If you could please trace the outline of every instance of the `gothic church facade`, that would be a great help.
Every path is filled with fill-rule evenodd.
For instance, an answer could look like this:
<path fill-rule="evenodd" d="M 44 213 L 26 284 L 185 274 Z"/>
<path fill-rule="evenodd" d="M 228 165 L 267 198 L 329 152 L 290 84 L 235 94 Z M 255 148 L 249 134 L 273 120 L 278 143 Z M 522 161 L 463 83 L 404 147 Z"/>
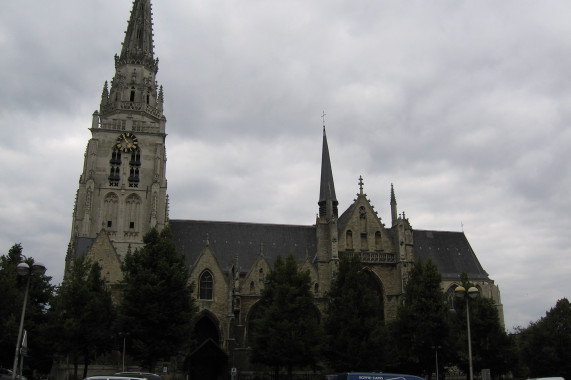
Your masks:
<path fill-rule="evenodd" d="M 246 366 L 248 349 L 248 326 L 264 286 L 264 281 L 277 256 L 294 255 L 301 269 L 310 271 L 316 308 L 323 313 L 324 296 L 330 285 L 340 259 L 344 256 L 359 255 L 366 268 L 362 276 L 371 276 L 377 285 L 377 291 L 383 302 L 385 320 L 393 320 L 402 298 L 409 271 L 414 261 L 432 259 L 438 266 L 443 276 L 442 289 L 450 293 L 458 285 L 460 274 L 465 272 L 485 296 L 493 299 L 503 317 L 499 289 L 481 266 L 464 233 L 413 229 L 404 213 L 399 214 L 394 187 L 390 187 L 390 225 L 385 225 L 364 192 L 363 180 L 359 177 L 359 188 L 356 198 L 343 213 L 339 214 L 325 128 L 323 128 L 321 178 L 316 210 L 307 210 L 309 216 L 318 213 L 314 225 L 289 225 L 169 219 L 166 172 L 166 119 L 163 113 L 163 88 L 157 84 L 158 60 L 154 56 L 151 0 L 134 0 L 120 56 L 115 55 L 115 74 L 110 83 L 105 82 L 98 111 L 94 111 L 73 213 L 72 230 L 65 266 L 70 265 L 75 257 L 86 255 L 93 261 L 100 262 L 107 282 L 112 287 L 121 280 L 121 261 L 127 253 L 141 247 L 143 235 L 154 227 L 160 229 L 170 223 L 178 251 L 184 254 L 196 286 L 195 294 L 200 310 L 195 327 L 199 345 L 189 359 L 195 368 L 208 365 L 205 357 L 215 357 L 216 367 L 228 362 L 228 357 Z"/>

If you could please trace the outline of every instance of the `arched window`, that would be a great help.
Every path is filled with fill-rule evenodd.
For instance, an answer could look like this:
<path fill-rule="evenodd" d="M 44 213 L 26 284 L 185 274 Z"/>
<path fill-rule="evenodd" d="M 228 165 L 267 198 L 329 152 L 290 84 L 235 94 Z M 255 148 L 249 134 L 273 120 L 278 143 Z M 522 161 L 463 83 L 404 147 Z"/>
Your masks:
<path fill-rule="evenodd" d="M 135 89 L 136 88 L 132 87 L 130 93 L 130 102 L 134 102 L 135 100 Z"/>
<path fill-rule="evenodd" d="M 126 199 L 125 216 L 126 228 L 132 231 L 136 231 L 140 229 L 139 216 L 140 216 L 141 200 L 137 195 L 133 194 Z"/>
<path fill-rule="evenodd" d="M 210 271 L 207 270 L 202 273 L 200 277 L 199 286 L 199 299 L 212 300 L 213 298 L 213 277 Z"/>
<path fill-rule="evenodd" d="M 103 219 L 102 224 L 109 230 L 116 230 L 118 203 L 118 196 L 114 193 L 110 193 L 105 196 L 104 200 L 103 213 Z"/>
<path fill-rule="evenodd" d="M 119 185 L 120 177 L 121 156 L 121 152 L 115 147 L 112 152 L 111 158 L 109 162 L 110 164 L 110 173 L 108 178 L 110 187 L 111 186 L 117 187 Z"/>
<path fill-rule="evenodd" d="M 353 249 L 353 241 L 352 232 L 351 230 L 347 230 L 346 233 L 346 249 L 350 249 L 349 250 Z"/>
<path fill-rule="evenodd" d="M 255 285 L 254 281 L 251 281 L 250 284 L 250 294 L 254 294 L 255 292 Z"/>
<path fill-rule="evenodd" d="M 382 248 L 382 246 L 381 241 L 382 243 L 381 237 L 381 233 L 380 231 L 376 231 L 375 236 L 375 249 L 377 250 L 381 250 Z"/>
<path fill-rule="evenodd" d="M 129 183 L 129 187 L 133 188 L 137 188 L 140 180 L 139 175 L 139 167 L 141 166 L 141 162 L 140 158 L 141 156 L 140 149 L 138 148 L 131 153 L 130 161 L 129 162 L 130 168 Z"/>

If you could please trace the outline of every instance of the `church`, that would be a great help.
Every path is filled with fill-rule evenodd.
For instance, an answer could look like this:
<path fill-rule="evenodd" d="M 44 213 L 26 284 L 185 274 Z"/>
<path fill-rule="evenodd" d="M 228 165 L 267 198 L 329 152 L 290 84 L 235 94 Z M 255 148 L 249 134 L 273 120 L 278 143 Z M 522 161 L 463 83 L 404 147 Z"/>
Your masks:
<path fill-rule="evenodd" d="M 414 229 L 405 214 L 398 212 L 396 192 L 392 184 L 386 186 L 391 221 L 382 221 L 364 190 L 364 180 L 359 177 L 357 197 L 341 209 L 336 194 L 325 126 L 323 131 L 320 185 L 315 209 L 307 210 L 308 215 L 316 215 L 315 225 L 297 225 L 243 223 L 236 221 L 170 220 L 166 173 L 167 122 L 163 110 L 163 88 L 157 83 L 158 61 L 154 54 L 151 0 L 134 0 L 120 55 L 115 55 L 115 72 L 111 81 L 104 83 L 99 108 L 92 115 L 90 131 L 73 211 L 72 229 L 66 260 L 66 269 L 77 256 L 85 255 L 102 266 L 105 279 L 112 290 L 122 277 L 120 266 L 124 255 L 143 246 L 142 238 L 153 226 L 160 230 L 169 223 L 178 251 L 185 255 L 195 287 L 195 297 L 200 310 L 196 318 L 195 330 L 200 344 L 188 359 L 193 367 L 225 368 L 229 365 L 247 367 L 249 323 L 261 294 L 266 276 L 270 271 L 277 256 L 294 255 L 300 269 L 310 271 L 316 308 L 323 314 L 325 298 L 340 259 L 357 254 L 366 267 L 362 275 L 372 277 L 383 304 L 385 321 L 395 319 L 411 267 L 415 261 L 432 259 L 442 273 L 442 290 L 451 296 L 464 271 L 484 296 L 495 300 L 503 324 L 503 313 L 499 289 L 480 264 L 463 232 L 455 232 Z"/>

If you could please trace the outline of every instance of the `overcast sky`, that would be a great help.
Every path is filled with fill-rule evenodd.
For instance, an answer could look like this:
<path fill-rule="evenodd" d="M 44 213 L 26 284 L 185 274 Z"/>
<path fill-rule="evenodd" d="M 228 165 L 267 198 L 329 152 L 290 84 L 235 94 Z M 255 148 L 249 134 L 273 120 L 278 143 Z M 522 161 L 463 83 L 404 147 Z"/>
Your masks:
<path fill-rule="evenodd" d="M 404 210 L 414 229 L 464 231 L 485 270 L 500 286 L 507 330 L 538 320 L 561 298 L 571 296 L 571 198 L 570 148 L 571 142 L 571 1 L 478 0 L 470 1 L 294 0 L 282 1 L 154 0 L 155 55 L 160 59 L 157 80 L 164 86 L 168 160 L 167 171 L 171 218 L 312 225 L 318 209 L 323 110 L 340 212 L 348 208 L 358 191 L 358 177 L 363 175 L 366 193 L 385 224 L 390 225 L 390 183 L 394 184 L 400 213 Z M 54 283 L 61 283 L 65 255 L 70 236 L 73 205 L 94 110 L 98 109 L 103 84 L 114 76 L 114 55 L 120 51 L 132 4 L 130 0 L 3 1 L 0 10 L 0 252 L 4 255 L 14 243 L 22 243 L 25 254 L 45 263 Z"/>

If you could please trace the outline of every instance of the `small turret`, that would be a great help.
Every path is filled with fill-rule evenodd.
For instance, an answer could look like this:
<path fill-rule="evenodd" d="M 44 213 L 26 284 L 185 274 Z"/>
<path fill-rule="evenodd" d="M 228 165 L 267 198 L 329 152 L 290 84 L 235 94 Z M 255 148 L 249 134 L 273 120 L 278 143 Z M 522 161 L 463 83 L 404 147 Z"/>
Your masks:
<path fill-rule="evenodd" d="M 105 104 L 108 102 L 109 96 L 108 81 L 105 81 L 105 83 L 102 91 L 101 100 L 101 104 Z"/>
<path fill-rule="evenodd" d="M 390 204 L 391 208 L 392 226 L 394 227 L 397 223 L 398 218 L 397 211 L 397 203 L 393 185 L 391 182 L 391 189 Z"/>

